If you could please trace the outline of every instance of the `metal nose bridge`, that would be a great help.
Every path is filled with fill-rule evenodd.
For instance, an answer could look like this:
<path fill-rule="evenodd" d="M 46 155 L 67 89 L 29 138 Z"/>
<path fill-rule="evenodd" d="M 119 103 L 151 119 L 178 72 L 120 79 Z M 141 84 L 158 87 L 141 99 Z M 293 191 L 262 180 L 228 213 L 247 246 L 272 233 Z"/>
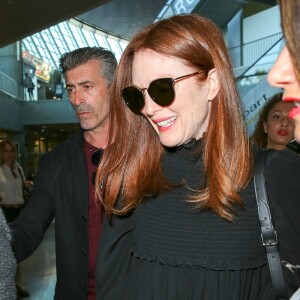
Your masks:
<path fill-rule="evenodd" d="M 144 99 L 146 99 L 146 92 L 148 89 L 149 88 L 144 88 L 139 90 L 142 92 Z M 150 96 L 150 95 L 149 94 L 149 96 Z"/>

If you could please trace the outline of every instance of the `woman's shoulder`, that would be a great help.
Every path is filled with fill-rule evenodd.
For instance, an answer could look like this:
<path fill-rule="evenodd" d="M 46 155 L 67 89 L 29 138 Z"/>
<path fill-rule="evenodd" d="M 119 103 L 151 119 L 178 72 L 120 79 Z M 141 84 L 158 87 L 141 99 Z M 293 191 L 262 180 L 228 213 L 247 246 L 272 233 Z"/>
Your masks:
<path fill-rule="evenodd" d="M 3 170 L 8 167 L 4 164 L 0 164 L 0 170 Z"/>
<path fill-rule="evenodd" d="M 294 193 L 300 189 L 296 186 L 300 187 L 299 183 L 300 173 L 300 158 L 297 154 L 290 150 L 271 150 L 268 154 L 266 159 L 265 166 L 265 175 L 267 183 L 274 185 L 276 185 L 282 189 L 285 190 L 289 189 L 291 193 L 293 189 Z M 296 196 L 300 197 L 300 195 Z"/>
<path fill-rule="evenodd" d="M 4 164 L 1 164 L 0 167 L 0 176 L 2 176 L 6 177 L 8 175 L 6 175 L 9 170 L 8 166 Z"/>
<path fill-rule="evenodd" d="M 271 151 L 270 149 L 270 157 L 276 157 L 284 159 L 295 160 L 300 161 L 300 156 L 293 151 L 288 149 L 280 150 L 276 150 L 272 149 Z"/>
<path fill-rule="evenodd" d="M 266 161 L 266 170 L 268 170 L 272 172 L 277 172 L 282 175 L 284 175 L 290 177 L 290 176 L 296 179 L 300 177 L 296 176 L 300 174 L 300 156 L 299 156 L 294 152 L 290 150 L 286 149 L 287 150 L 273 150 L 269 151 Z"/>
<path fill-rule="evenodd" d="M 300 213 L 299 198 L 300 200 L 300 186 L 299 182 L 300 174 L 300 158 L 297 154 L 290 150 L 269 151 L 266 161 L 265 169 L 265 173 L 266 185 L 269 196 L 273 200 L 272 202 L 276 203 L 289 214 Z M 299 215 L 294 218 L 299 219 Z"/>

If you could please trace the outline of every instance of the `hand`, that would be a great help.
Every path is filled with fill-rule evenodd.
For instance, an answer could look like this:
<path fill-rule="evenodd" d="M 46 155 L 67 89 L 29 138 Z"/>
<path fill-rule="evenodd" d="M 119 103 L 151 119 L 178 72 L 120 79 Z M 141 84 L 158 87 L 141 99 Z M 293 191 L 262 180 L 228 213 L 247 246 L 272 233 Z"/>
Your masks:
<path fill-rule="evenodd" d="M 31 188 L 33 185 L 33 181 L 27 180 L 25 181 L 25 185 L 27 188 Z"/>

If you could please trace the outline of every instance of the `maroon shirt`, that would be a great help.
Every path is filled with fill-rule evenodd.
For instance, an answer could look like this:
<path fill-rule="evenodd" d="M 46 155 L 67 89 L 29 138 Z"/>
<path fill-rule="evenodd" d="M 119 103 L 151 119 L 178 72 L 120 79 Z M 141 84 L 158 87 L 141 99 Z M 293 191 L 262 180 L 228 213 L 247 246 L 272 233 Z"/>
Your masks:
<path fill-rule="evenodd" d="M 89 198 L 88 221 L 88 230 L 89 252 L 89 275 L 88 300 L 96 300 L 95 287 L 95 271 L 96 259 L 100 237 L 101 232 L 102 220 L 102 208 L 97 206 L 95 202 L 94 191 L 95 191 L 94 186 L 92 182 L 93 173 L 96 172 L 97 168 L 92 162 L 91 158 L 93 153 L 100 149 L 93 146 L 85 141 L 85 151 L 87 162 L 88 173 L 89 185 Z"/>

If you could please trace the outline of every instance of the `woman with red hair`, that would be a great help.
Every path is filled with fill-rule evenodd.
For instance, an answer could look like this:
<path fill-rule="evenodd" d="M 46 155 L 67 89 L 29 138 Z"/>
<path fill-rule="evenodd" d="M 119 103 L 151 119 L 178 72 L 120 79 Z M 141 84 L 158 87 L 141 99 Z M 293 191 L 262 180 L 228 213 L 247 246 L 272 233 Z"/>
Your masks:
<path fill-rule="evenodd" d="M 179 299 L 273 299 L 272 286 L 265 250 L 262 244 L 253 179 L 253 154 L 243 123 L 240 102 L 227 49 L 221 30 L 210 20 L 196 15 L 179 15 L 152 24 L 143 29 L 130 41 L 121 58 L 111 92 L 110 140 L 97 174 L 97 191 L 109 217 L 104 222 L 96 270 L 97 299 L 123 299 L 154 300 Z M 280 240 L 282 257 L 286 262 L 299 262 L 300 244 L 298 232 L 300 225 L 299 210 L 292 207 L 300 198 L 300 185 L 294 185 L 300 174 L 299 157 L 290 151 L 281 150 L 270 154 L 266 163 L 266 179 L 272 200 L 271 208 L 281 220 L 276 227 Z M 291 237 L 298 239 L 292 253 L 287 251 Z M 292 177 L 286 172 L 286 168 L 293 166 Z M 290 196 L 288 205 L 284 199 L 284 195 Z"/>

